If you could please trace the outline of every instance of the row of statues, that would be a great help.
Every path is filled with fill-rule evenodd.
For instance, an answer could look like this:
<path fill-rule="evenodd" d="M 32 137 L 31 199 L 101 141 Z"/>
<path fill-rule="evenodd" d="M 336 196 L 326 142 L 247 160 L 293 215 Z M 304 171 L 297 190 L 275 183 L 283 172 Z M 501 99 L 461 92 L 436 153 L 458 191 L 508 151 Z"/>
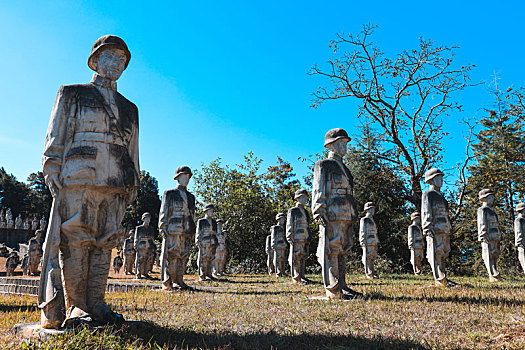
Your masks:
<path fill-rule="evenodd" d="M 35 217 L 31 220 L 28 216 L 24 220 L 21 213 L 13 220 L 12 210 L 8 207 L 7 210 L 0 210 L 0 228 L 32 230 L 36 231 L 37 229 L 45 230 L 47 223 L 46 219 L 43 216 L 39 221 L 37 217 Z"/>

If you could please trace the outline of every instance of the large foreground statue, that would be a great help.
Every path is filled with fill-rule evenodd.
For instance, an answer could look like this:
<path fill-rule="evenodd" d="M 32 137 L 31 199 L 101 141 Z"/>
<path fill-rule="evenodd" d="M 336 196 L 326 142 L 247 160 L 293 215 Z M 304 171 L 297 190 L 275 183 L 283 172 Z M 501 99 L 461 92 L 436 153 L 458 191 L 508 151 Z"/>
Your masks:
<path fill-rule="evenodd" d="M 427 241 L 427 258 L 431 266 L 436 285 L 443 286 L 449 286 L 450 284 L 446 277 L 445 267 L 445 263 L 450 251 L 450 242 L 451 226 L 449 218 L 449 209 L 447 200 L 444 198 L 440 191 L 443 184 L 443 174 L 438 168 L 432 168 L 425 173 L 425 183 L 430 184 L 430 189 L 423 193 L 421 211 L 423 233 Z"/>
<path fill-rule="evenodd" d="M 412 213 L 410 217 L 412 222 L 408 229 L 408 247 L 411 253 L 411 262 L 415 276 L 421 274 L 422 263 L 424 255 L 424 243 L 423 234 L 421 226 L 421 220 L 420 213 L 416 211 Z"/>
<path fill-rule="evenodd" d="M 43 159 L 43 171 L 45 179 L 53 197 L 53 202 L 45 245 L 39 293 L 39 306 L 42 310 L 41 325 L 46 328 L 70 327 L 80 323 L 94 321 L 99 322 L 122 321 L 122 316 L 113 312 L 104 300 L 106 286 L 111 260 L 111 252 L 125 232 L 121 224 L 127 205 L 135 199 L 139 183 L 138 130 L 138 114 L 137 107 L 117 92 L 116 82 L 129 63 L 130 53 L 123 39 L 107 34 L 96 41 L 88 59 L 88 66 L 96 72 L 89 84 L 62 86 L 58 92 L 51 116 L 46 138 Z"/>
<path fill-rule="evenodd" d="M 496 267 L 500 252 L 500 245 L 501 235 L 499 229 L 498 218 L 496 213 L 492 207 L 494 200 L 493 192 L 489 189 L 484 189 L 479 192 L 479 200 L 482 201 L 482 205 L 477 212 L 478 236 L 478 241 L 481 242 L 482 250 L 482 256 L 489 275 L 489 280 L 492 282 L 497 281 L 499 277 L 499 273 Z"/>
<path fill-rule="evenodd" d="M 182 289 L 189 289 L 189 286 L 185 284 L 183 280 L 193 241 L 196 229 L 194 218 L 195 214 L 195 199 L 194 195 L 187 191 L 187 186 L 192 174 L 191 169 L 186 166 L 181 166 L 176 170 L 174 178 L 178 183 L 176 188 L 164 192 L 159 217 L 159 230 L 163 237 L 161 256 L 161 277 L 164 290 L 171 290 L 175 288 Z"/>
<path fill-rule="evenodd" d="M 517 247 L 518 255 L 518 259 L 521 265 L 523 271 L 525 274 L 525 203 L 519 203 L 516 207 L 516 211 L 518 215 L 514 222 L 515 240 L 515 246 Z"/>
<path fill-rule="evenodd" d="M 309 237 L 309 228 L 308 228 L 310 217 L 305 208 L 305 206 L 309 198 L 309 195 L 306 189 L 300 189 L 295 192 L 296 205 L 288 210 L 286 226 L 286 238 L 290 245 L 289 259 L 289 263 L 291 267 L 291 273 L 293 282 L 303 284 L 310 282 L 305 277 L 306 260 L 308 253 L 307 249 Z"/>
<path fill-rule="evenodd" d="M 330 150 L 327 159 L 316 161 L 314 168 L 314 175 L 312 193 L 312 211 L 314 218 L 319 224 L 319 244 L 317 250 L 317 256 L 322 268 L 322 275 L 326 293 L 329 298 L 352 298 L 361 294 L 349 288 L 346 283 L 345 274 L 346 257 L 353 245 L 352 230 L 352 225 L 357 218 L 356 204 L 353 195 L 353 178 L 350 172 L 342 160 L 347 151 L 347 144 L 350 139 L 345 130 L 337 128 L 326 132 L 324 145 Z"/>
<path fill-rule="evenodd" d="M 362 248 L 362 261 L 364 268 L 366 277 L 370 279 L 378 277 L 375 271 L 375 261 L 378 256 L 378 248 L 379 240 L 377 234 L 377 227 L 373 217 L 376 208 L 372 202 L 367 202 L 364 207 L 366 214 L 360 221 L 359 238 L 360 244 Z"/>
<path fill-rule="evenodd" d="M 143 224 L 138 226 L 135 228 L 134 243 L 134 248 L 136 252 L 135 271 L 137 279 L 150 278 L 149 276 L 150 268 L 154 261 L 156 252 L 156 246 L 154 242 L 155 234 L 155 229 L 150 225 L 151 217 L 151 213 L 147 212 L 142 215 Z"/>

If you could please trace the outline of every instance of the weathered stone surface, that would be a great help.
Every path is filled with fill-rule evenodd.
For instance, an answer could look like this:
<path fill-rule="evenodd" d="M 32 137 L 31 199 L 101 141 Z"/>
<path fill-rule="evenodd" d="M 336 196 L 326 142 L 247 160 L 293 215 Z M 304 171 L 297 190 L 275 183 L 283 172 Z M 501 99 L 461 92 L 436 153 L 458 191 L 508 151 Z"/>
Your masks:
<path fill-rule="evenodd" d="M 429 169 L 425 174 L 425 182 L 430 185 L 429 190 L 425 191 L 422 196 L 421 215 L 422 221 L 423 235 L 426 236 L 427 244 L 427 259 L 431 266 L 436 285 L 443 286 L 449 286 L 450 284 L 446 277 L 445 267 L 445 263 L 450 251 L 450 240 L 451 228 L 448 203 L 441 193 L 440 190 L 443 184 L 443 173 L 437 168 Z"/>
<path fill-rule="evenodd" d="M 154 242 L 155 233 L 155 229 L 150 226 L 151 214 L 146 212 L 142 216 L 143 224 L 135 228 L 134 243 L 134 248 L 136 252 L 135 271 L 137 279 L 149 278 L 149 273 L 154 263 L 156 251 L 156 246 Z"/>
<path fill-rule="evenodd" d="M 273 264 L 275 268 L 275 273 L 277 277 L 282 277 L 285 272 L 285 266 L 287 245 L 285 237 L 285 225 L 286 217 L 284 213 L 278 213 L 276 217 L 277 225 L 273 225 L 270 230 L 271 234 L 271 246 L 274 253 L 274 259 Z"/>
<path fill-rule="evenodd" d="M 212 266 L 218 244 L 217 233 L 217 221 L 213 218 L 215 209 L 214 204 L 207 204 L 204 208 L 205 217 L 198 220 L 197 225 L 195 240 L 198 250 L 198 255 L 197 262 L 199 277 L 201 281 L 213 279 L 212 270 Z"/>
<path fill-rule="evenodd" d="M 292 280 L 296 283 L 305 283 L 310 282 L 305 278 L 306 260 L 308 253 L 308 246 L 310 238 L 309 229 L 310 216 L 305 208 L 305 206 L 309 198 L 308 192 L 304 189 L 300 189 L 295 192 L 296 205 L 288 210 L 286 225 L 286 239 L 290 245 L 289 262 L 291 269 Z"/>
<path fill-rule="evenodd" d="M 416 211 L 411 214 L 412 223 L 408 229 L 408 247 L 411 253 L 411 263 L 413 267 L 414 274 L 417 275 L 421 274 L 421 267 L 423 259 L 424 253 L 424 243 L 423 234 L 421 226 L 421 222 L 420 213 Z"/>
<path fill-rule="evenodd" d="M 118 92 L 116 82 L 128 64 L 130 54 L 122 38 L 107 35 L 100 38 L 95 42 L 88 60 L 90 67 L 96 71 L 89 84 L 62 86 L 57 95 L 49 123 L 42 161 L 45 179 L 53 197 L 53 202 L 45 246 L 39 298 L 39 305 L 42 309 L 42 327 L 50 328 L 67 327 L 81 318 L 89 316 L 96 322 L 113 321 L 122 317 L 112 312 L 105 302 L 104 297 L 111 260 L 111 249 L 116 246 L 124 232 L 121 224 L 127 205 L 135 199 L 139 183 L 138 142 L 138 108 Z"/>
<path fill-rule="evenodd" d="M 496 266 L 500 253 L 500 246 L 501 234 L 499 230 L 499 226 L 497 214 L 492 207 L 494 200 L 494 196 L 492 191 L 488 189 L 484 189 L 479 192 L 479 200 L 482 201 L 482 205 L 477 212 L 478 236 L 478 241 L 481 242 L 482 250 L 482 257 L 488 272 L 490 281 L 497 281 L 499 277 L 499 273 Z"/>
<path fill-rule="evenodd" d="M 271 234 L 266 237 L 265 251 L 267 255 L 267 268 L 268 274 L 272 275 L 275 273 L 274 258 L 275 253 L 274 252 L 272 247 L 271 246 Z"/>
<path fill-rule="evenodd" d="M 347 151 L 347 144 L 350 139 L 344 129 L 330 129 L 325 136 L 325 146 L 330 150 L 327 159 L 316 161 L 314 168 L 314 176 L 312 188 L 312 211 L 314 218 L 319 224 L 319 244 L 317 250 L 317 256 L 322 269 L 322 275 L 326 293 L 329 298 L 342 298 L 359 294 L 348 287 L 345 278 L 346 257 L 353 245 L 352 230 L 352 224 L 357 220 L 357 209 L 353 194 L 353 176 L 343 162 L 343 158 Z"/>
<path fill-rule="evenodd" d="M 215 252 L 215 256 L 213 262 L 213 273 L 214 277 L 219 277 L 225 274 L 227 258 L 228 253 L 227 240 L 227 232 L 223 228 L 223 221 L 219 219 L 217 222 L 217 246 Z"/>
<path fill-rule="evenodd" d="M 376 208 L 372 202 L 365 203 L 364 209 L 366 213 L 365 217 L 361 218 L 360 222 L 359 237 L 360 244 L 362 248 L 362 262 L 364 266 L 365 274 L 366 278 L 376 278 L 378 277 L 375 271 L 375 261 L 378 255 L 378 247 L 379 241 L 377 233 L 377 227 L 373 217 Z"/>
<path fill-rule="evenodd" d="M 518 214 L 516 218 L 514 223 L 515 241 L 515 246 L 517 247 L 518 255 L 518 259 L 521 265 L 523 271 L 525 274 L 525 203 L 519 203 L 516 207 L 516 211 Z"/>

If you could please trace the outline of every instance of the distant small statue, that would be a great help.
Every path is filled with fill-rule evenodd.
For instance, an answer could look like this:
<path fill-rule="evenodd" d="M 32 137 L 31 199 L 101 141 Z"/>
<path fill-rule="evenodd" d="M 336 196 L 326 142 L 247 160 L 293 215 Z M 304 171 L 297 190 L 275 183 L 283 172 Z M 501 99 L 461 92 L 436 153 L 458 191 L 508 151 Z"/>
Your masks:
<path fill-rule="evenodd" d="M 421 270 L 424 253 L 424 243 L 423 234 L 421 226 L 421 220 L 420 213 L 416 211 L 412 213 L 410 217 L 413 223 L 408 227 L 408 247 L 411 253 L 411 262 L 413 269 L 415 275 L 420 275 L 422 270 Z"/>
<path fill-rule="evenodd" d="M 6 224 L 4 210 L 3 210 L 1 211 L 0 212 L 0 228 L 6 228 L 7 226 L 7 222 Z"/>
<path fill-rule="evenodd" d="M 310 236 L 308 226 L 310 221 L 310 217 L 305 207 L 306 204 L 309 198 L 309 192 L 305 189 L 300 189 L 295 192 L 294 197 L 296 201 L 296 205 L 288 210 L 286 226 L 286 238 L 290 246 L 289 259 L 289 263 L 291 267 L 291 272 L 293 283 L 304 284 L 311 282 L 305 277 L 306 265 L 306 259 L 308 255 L 307 247 Z"/>
<path fill-rule="evenodd" d="M 199 280 L 204 281 L 209 280 L 213 280 L 214 278 L 212 274 L 212 263 L 215 256 L 216 248 L 218 244 L 217 237 L 217 222 L 213 217 L 215 209 L 214 204 L 207 204 L 204 208 L 205 217 L 198 220 L 195 241 L 198 248 L 198 257 L 197 261 L 199 277 Z"/>
<path fill-rule="evenodd" d="M 47 221 L 44 216 L 40 220 L 40 230 L 45 231 L 46 231 L 47 225 Z"/>
<path fill-rule="evenodd" d="M 31 229 L 35 231 L 39 229 L 39 221 L 35 216 L 31 222 Z"/>
<path fill-rule="evenodd" d="M 14 221 L 11 209 L 9 208 L 8 208 L 5 215 L 6 221 L 6 227 L 10 229 L 14 227 Z"/>
<path fill-rule="evenodd" d="M 215 257 L 213 261 L 214 276 L 219 277 L 223 276 L 225 274 L 225 270 L 228 252 L 227 247 L 227 234 L 223 227 L 223 220 L 219 219 L 217 221 L 217 238 L 218 244 L 215 251 Z"/>
<path fill-rule="evenodd" d="M 275 254 L 274 250 L 271 246 L 271 234 L 266 236 L 265 253 L 266 251 L 267 257 L 267 270 L 269 275 L 271 275 L 275 274 L 274 258 Z"/>
<path fill-rule="evenodd" d="M 130 230 L 128 233 L 128 237 L 124 241 L 123 247 L 124 263 L 124 273 L 127 275 L 134 275 L 134 266 L 136 258 L 136 251 L 134 247 L 134 242 L 133 238 L 135 230 Z"/>
<path fill-rule="evenodd" d="M 42 231 L 38 230 L 36 237 L 31 238 L 28 243 L 28 254 L 29 258 L 28 263 L 28 275 L 39 275 L 39 268 L 43 254 L 42 244 L 41 239 Z"/>
<path fill-rule="evenodd" d="M 114 273 L 116 274 L 120 274 L 120 271 L 123 266 L 123 260 L 119 252 L 118 254 L 114 257 L 112 265 L 113 265 Z"/>
<path fill-rule="evenodd" d="M 518 255 L 518 259 L 522 268 L 522 269 L 525 274 L 525 203 L 519 203 L 516 207 L 516 211 L 518 215 L 514 222 L 515 240 L 515 246 L 517 247 Z"/>
<path fill-rule="evenodd" d="M 496 267 L 500 252 L 500 246 L 501 234 L 499 230 L 498 216 L 492 207 L 494 200 L 494 193 L 489 189 L 484 189 L 479 192 L 479 199 L 482 203 L 482 206 L 478 208 L 477 214 L 478 232 L 478 241 L 481 242 L 482 250 L 482 256 L 489 275 L 489 281 L 492 282 L 498 281 L 499 277 L 500 277 Z"/>
<path fill-rule="evenodd" d="M 427 241 L 427 258 L 431 266 L 436 286 L 451 286 L 455 284 L 447 280 L 445 269 L 445 262 L 450 252 L 450 237 L 452 228 L 449 217 L 449 208 L 448 203 L 440 191 L 443 184 L 443 172 L 437 168 L 432 168 L 425 173 L 425 183 L 430 185 L 429 190 L 425 191 L 422 196 L 422 215 L 421 213 L 423 233 Z"/>
<path fill-rule="evenodd" d="M 272 226 L 271 227 L 271 246 L 274 252 L 274 259 L 275 273 L 278 278 L 284 276 L 285 271 L 285 267 L 287 244 L 285 238 L 285 225 L 286 217 L 284 213 L 277 213 L 276 218 L 277 224 Z"/>
<path fill-rule="evenodd" d="M 30 218 L 26 218 L 23 222 L 22 227 L 24 230 L 29 230 L 31 227 L 31 223 L 29 219 Z"/>
<path fill-rule="evenodd" d="M 20 264 L 21 265 L 22 273 L 25 276 L 29 276 L 29 255 L 27 252 L 23 257 Z"/>
<path fill-rule="evenodd" d="M 5 264 L 6 270 L 6 276 L 14 276 L 14 272 L 17 267 L 20 263 L 20 260 L 18 254 L 14 251 L 12 251 L 6 260 Z"/>
<path fill-rule="evenodd" d="M 365 217 L 361 218 L 360 222 L 359 237 L 360 244 L 362 248 L 362 261 L 364 268 L 366 278 L 373 279 L 379 278 L 378 277 L 375 270 L 375 262 L 378 256 L 378 247 L 379 241 L 377 233 L 377 227 L 373 217 L 375 210 L 375 205 L 371 202 L 367 202 L 364 207 L 364 211 L 366 212 Z"/>
<path fill-rule="evenodd" d="M 148 273 L 154 261 L 156 248 L 154 241 L 155 233 L 155 229 L 150 225 L 151 217 L 150 213 L 147 212 L 142 215 L 143 224 L 136 227 L 135 229 L 134 242 L 134 246 L 136 253 L 135 271 L 137 279 L 150 278 Z"/>
<path fill-rule="evenodd" d="M 22 213 L 20 213 L 15 220 L 15 229 L 22 229 L 23 221 L 21 214 Z"/>
<path fill-rule="evenodd" d="M 195 215 L 195 197 L 187 190 L 187 186 L 192 175 L 191 169 L 186 166 L 181 166 L 176 170 L 174 178 L 178 183 L 176 188 L 164 192 L 159 217 L 159 230 L 163 237 L 161 257 L 161 277 L 164 290 L 181 289 L 191 289 L 183 280 L 191 250 L 192 243 L 195 233 L 196 228 L 194 219 Z"/>

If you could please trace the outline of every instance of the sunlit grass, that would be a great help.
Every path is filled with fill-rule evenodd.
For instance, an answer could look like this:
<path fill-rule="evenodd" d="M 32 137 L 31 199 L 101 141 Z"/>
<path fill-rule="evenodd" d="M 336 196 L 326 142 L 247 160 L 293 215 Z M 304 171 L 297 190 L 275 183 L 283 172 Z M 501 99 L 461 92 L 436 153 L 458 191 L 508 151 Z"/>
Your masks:
<path fill-rule="evenodd" d="M 452 288 L 440 288 L 428 287 L 432 281 L 429 277 L 417 277 L 409 275 L 382 276 L 380 280 L 367 280 L 360 276 L 349 276 L 354 288 L 366 294 L 364 299 L 345 302 L 335 301 L 310 300 L 309 297 L 324 294 L 318 276 L 310 276 L 317 284 L 302 286 L 290 284 L 288 279 L 257 275 L 236 275 L 217 282 L 197 283 L 192 276 L 187 279 L 194 285 L 207 290 L 192 292 L 170 292 L 139 290 L 129 293 L 108 293 L 108 300 L 112 307 L 130 320 L 144 321 L 144 323 L 127 325 L 120 329 L 109 328 L 102 331 L 88 330 L 55 338 L 43 343 L 33 341 L 29 347 L 82 349 L 131 348 L 244 348 L 248 349 L 271 348 L 289 349 L 318 348 L 400 348 L 450 348 L 525 348 L 525 279 L 508 279 L 496 284 L 489 283 L 486 278 L 452 278 L 459 286 Z M 38 321 L 35 297 L 0 297 L 1 334 L 0 345 L 11 345 L 21 342 L 9 333 L 15 323 Z"/>

